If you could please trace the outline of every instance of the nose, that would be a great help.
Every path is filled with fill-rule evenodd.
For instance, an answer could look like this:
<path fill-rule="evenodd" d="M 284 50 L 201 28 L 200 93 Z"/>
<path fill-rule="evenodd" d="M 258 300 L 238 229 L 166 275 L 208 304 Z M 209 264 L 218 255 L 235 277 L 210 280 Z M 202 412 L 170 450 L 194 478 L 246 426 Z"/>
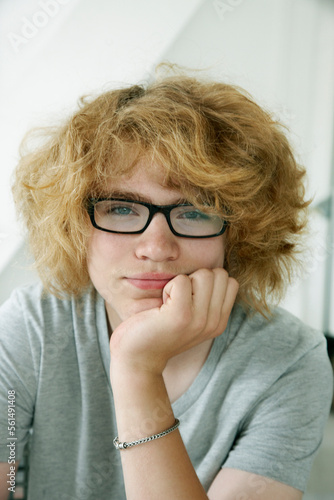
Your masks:
<path fill-rule="evenodd" d="M 167 260 L 176 260 L 179 255 L 179 248 L 178 237 L 171 232 L 165 217 L 161 212 L 154 215 L 154 216 L 146 230 L 142 233 L 138 235 L 138 237 L 135 252 L 138 259 L 149 259 L 153 261 L 159 262 Z"/>

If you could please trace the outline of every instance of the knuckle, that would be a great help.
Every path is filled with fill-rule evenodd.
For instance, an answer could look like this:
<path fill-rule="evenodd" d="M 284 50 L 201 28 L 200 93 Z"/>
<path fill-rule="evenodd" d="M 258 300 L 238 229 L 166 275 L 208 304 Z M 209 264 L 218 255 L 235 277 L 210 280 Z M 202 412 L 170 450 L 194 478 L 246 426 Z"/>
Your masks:
<path fill-rule="evenodd" d="M 199 269 L 192 275 L 192 279 L 199 285 L 202 283 L 213 283 L 214 279 L 214 274 L 212 270 L 210 269 Z"/>
<path fill-rule="evenodd" d="M 238 281 L 234 278 L 230 277 L 229 280 L 231 285 L 233 285 L 233 287 L 237 290 L 239 289 L 239 285 Z"/>
<path fill-rule="evenodd" d="M 201 268 L 197 270 L 192 274 L 192 277 L 203 278 L 207 278 L 211 276 L 212 276 L 212 270 L 205 268 Z"/>
<path fill-rule="evenodd" d="M 183 274 L 178 274 L 173 280 L 174 282 L 180 286 L 181 286 L 188 283 L 190 279 L 187 275 Z"/>
<path fill-rule="evenodd" d="M 199 271 L 200 276 L 203 276 L 205 278 L 212 277 L 213 275 L 213 270 L 205 268 L 201 269 Z"/>
<path fill-rule="evenodd" d="M 223 268 L 215 268 L 213 271 L 215 275 L 215 276 L 220 277 L 224 279 L 230 278 L 229 277 L 229 275 L 227 271 Z"/>

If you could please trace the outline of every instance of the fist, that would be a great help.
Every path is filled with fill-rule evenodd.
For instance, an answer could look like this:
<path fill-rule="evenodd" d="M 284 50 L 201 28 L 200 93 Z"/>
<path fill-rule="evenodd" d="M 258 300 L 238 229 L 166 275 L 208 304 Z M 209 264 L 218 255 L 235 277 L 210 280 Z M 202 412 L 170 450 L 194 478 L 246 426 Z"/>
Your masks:
<path fill-rule="evenodd" d="M 213 269 L 200 269 L 189 275 L 179 275 L 167 283 L 163 291 L 163 303 L 160 307 L 140 312 L 127 319 L 116 328 L 111 337 L 110 344 L 111 355 L 112 359 L 120 359 L 134 370 L 146 370 L 156 373 L 162 373 L 169 359 L 207 340 L 218 336 L 223 333 L 226 328 L 230 314 L 238 292 L 238 284 L 222 267 Z"/>

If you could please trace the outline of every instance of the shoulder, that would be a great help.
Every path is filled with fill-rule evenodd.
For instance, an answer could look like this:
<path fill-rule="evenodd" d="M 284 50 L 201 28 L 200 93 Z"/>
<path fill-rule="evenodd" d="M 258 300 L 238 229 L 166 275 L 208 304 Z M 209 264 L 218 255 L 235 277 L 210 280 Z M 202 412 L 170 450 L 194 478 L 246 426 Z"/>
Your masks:
<path fill-rule="evenodd" d="M 289 312 L 279 307 L 272 310 L 270 318 L 265 318 L 257 312 L 248 317 L 241 307 L 237 306 L 234 311 L 231 320 L 230 330 L 231 342 L 235 342 L 241 347 L 249 352 L 256 353 L 260 356 L 266 356 L 277 359 L 278 355 L 286 357 L 292 362 L 320 346 L 320 350 L 326 350 L 326 341 L 323 333 L 310 327 L 298 318 Z"/>
<path fill-rule="evenodd" d="M 62 300 L 55 297 L 50 294 L 45 292 L 41 283 L 40 282 L 29 285 L 23 286 L 14 290 L 8 299 L 0 306 L 0 321 L 9 320 L 21 321 L 28 316 L 31 318 L 40 319 L 53 311 L 68 309 L 69 305 L 69 300 Z"/>
<path fill-rule="evenodd" d="M 78 298 L 70 297 L 58 298 L 45 291 L 40 282 L 34 284 L 25 286 L 15 289 L 7 300 L 0 306 L 0 333 L 1 339 L 8 337 L 12 339 L 21 337 L 38 336 L 43 337 L 45 334 L 60 331 L 66 323 L 66 325 L 72 324 L 74 317 L 78 318 L 88 314 L 94 308 L 95 298 L 91 290 L 85 294 Z"/>
<path fill-rule="evenodd" d="M 280 308 L 275 309 L 269 321 L 257 313 L 249 318 L 239 307 L 231 318 L 230 333 L 230 341 L 225 353 L 224 373 L 231 379 L 223 401 L 229 402 L 229 409 L 238 429 L 235 447 L 230 451 L 226 466 L 251 472 L 269 477 L 303 491 L 314 455 L 321 442 L 324 426 L 328 416 L 332 395 L 332 369 L 328 358 L 325 338 L 322 333 L 309 327 L 293 315 Z"/>
<path fill-rule="evenodd" d="M 332 370 L 328 356 L 326 340 L 323 333 L 308 326 L 295 316 L 281 308 L 274 309 L 269 320 L 258 314 L 247 316 L 241 307 L 237 307 L 233 312 L 228 332 L 227 347 L 224 354 L 225 360 L 233 372 L 235 381 L 250 384 L 265 391 L 272 387 L 278 388 L 278 384 L 282 384 L 282 391 L 288 387 L 288 381 L 296 388 L 309 385 L 307 389 L 310 393 L 320 391 L 327 402 L 330 397 L 332 382 Z"/>

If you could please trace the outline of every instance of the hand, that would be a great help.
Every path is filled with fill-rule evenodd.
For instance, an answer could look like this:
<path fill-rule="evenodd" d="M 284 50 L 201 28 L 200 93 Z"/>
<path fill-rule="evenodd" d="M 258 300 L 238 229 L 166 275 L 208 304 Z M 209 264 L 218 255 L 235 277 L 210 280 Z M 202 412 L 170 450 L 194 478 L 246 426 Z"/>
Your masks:
<path fill-rule="evenodd" d="M 123 369 L 127 367 L 135 371 L 147 371 L 154 374 L 161 374 L 169 359 L 207 340 L 218 336 L 224 332 L 238 291 L 238 284 L 235 279 L 229 277 L 227 272 L 221 268 L 213 269 L 200 269 L 190 275 L 178 275 L 167 284 L 163 291 L 163 302 L 162 306 L 138 313 L 127 319 L 116 328 L 111 336 L 110 347 L 112 360 L 111 371 L 114 363 L 116 367 L 118 360 L 122 365 Z"/>

